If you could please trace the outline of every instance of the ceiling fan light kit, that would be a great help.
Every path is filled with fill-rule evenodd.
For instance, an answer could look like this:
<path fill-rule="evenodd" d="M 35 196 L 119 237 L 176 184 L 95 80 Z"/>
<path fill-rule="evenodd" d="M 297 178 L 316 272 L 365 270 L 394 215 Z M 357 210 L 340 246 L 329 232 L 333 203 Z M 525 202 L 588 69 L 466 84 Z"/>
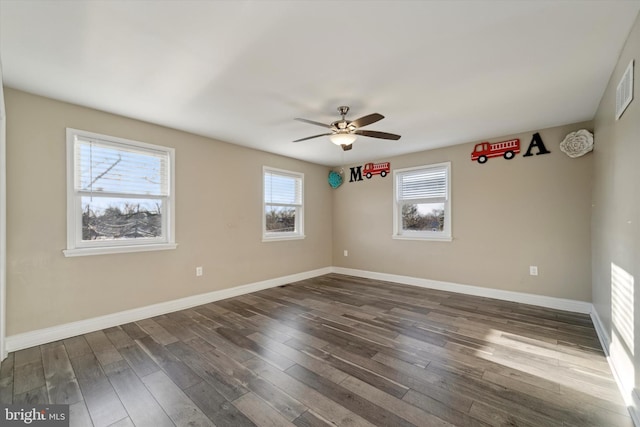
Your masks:
<path fill-rule="evenodd" d="M 353 143 L 357 138 L 358 137 L 354 134 L 346 133 L 335 133 L 337 134 L 333 134 L 329 135 L 329 139 L 330 139 L 332 143 L 342 146 L 343 145 L 349 145 Z"/>
<path fill-rule="evenodd" d="M 345 117 L 349 110 L 349 106 L 339 106 L 338 111 L 342 118 L 329 124 L 323 123 L 301 118 L 296 118 L 296 120 L 330 129 L 332 133 L 326 133 L 299 139 L 292 142 L 299 142 L 323 136 L 329 136 L 330 141 L 334 144 L 341 146 L 344 151 L 350 150 L 358 135 L 381 139 L 398 140 L 402 136 L 389 133 L 376 131 L 360 130 L 360 128 L 376 122 L 385 118 L 381 114 L 375 113 L 367 115 L 353 121 L 348 121 Z"/>

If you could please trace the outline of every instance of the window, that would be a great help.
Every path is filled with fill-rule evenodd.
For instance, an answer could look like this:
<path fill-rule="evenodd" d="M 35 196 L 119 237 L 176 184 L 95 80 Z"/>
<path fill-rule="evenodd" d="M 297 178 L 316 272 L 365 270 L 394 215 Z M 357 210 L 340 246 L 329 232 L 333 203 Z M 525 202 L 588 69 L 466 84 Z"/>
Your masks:
<path fill-rule="evenodd" d="M 263 241 L 298 239 L 304 238 L 303 219 L 303 202 L 304 174 L 265 167 L 263 168 Z"/>
<path fill-rule="evenodd" d="M 394 230 L 393 237 L 400 239 L 451 240 L 450 172 L 450 162 L 394 171 Z"/>
<path fill-rule="evenodd" d="M 67 128 L 67 250 L 63 251 L 66 256 L 75 256 L 111 253 L 170 249 L 175 249 L 174 228 L 174 153 L 173 149 Z"/>

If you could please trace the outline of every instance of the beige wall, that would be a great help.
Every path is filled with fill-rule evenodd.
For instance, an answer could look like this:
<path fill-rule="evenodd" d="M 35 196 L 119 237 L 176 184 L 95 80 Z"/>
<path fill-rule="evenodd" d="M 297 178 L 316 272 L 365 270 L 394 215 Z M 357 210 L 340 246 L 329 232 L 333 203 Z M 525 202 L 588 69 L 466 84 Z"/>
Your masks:
<path fill-rule="evenodd" d="M 591 230 L 592 236 L 593 302 L 596 310 L 613 342 L 612 355 L 618 366 L 624 366 L 628 361 L 632 365 L 628 368 L 635 371 L 635 383 L 626 384 L 629 392 L 635 385 L 640 383 L 640 357 L 637 350 L 640 346 L 640 314 L 640 301 L 637 290 L 640 283 L 640 70 L 640 14 L 624 47 L 599 106 L 594 122 L 595 136 L 593 205 Z M 621 339 L 619 322 L 612 321 L 612 289 L 612 264 L 624 271 L 622 283 L 632 277 L 635 285 L 635 301 L 626 301 L 620 309 L 635 322 L 631 328 L 634 338 L 630 346 Z M 635 59 L 635 98 L 619 120 L 615 120 L 615 109 L 616 87 L 631 59 Z M 621 372 L 623 380 L 634 379 L 633 372 Z M 625 344 L 617 346 L 616 342 Z"/>
<path fill-rule="evenodd" d="M 386 159 L 394 169 L 448 161 L 452 162 L 453 242 L 392 240 L 392 175 L 346 184 L 333 191 L 326 183 L 327 168 L 93 110 L 7 89 L 8 143 L 8 245 L 7 336 L 28 331 L 332 265 L 521 292 L 590 301 L 590 223 L 592 154 L 572 160 L 559 151 L 558 145 L 567 132 L 592 126 L 584 123 L 539 131 L 551 154 L 524 158 L 521 154 L 511 161 L 491 159 L 483 166 L 469 160 L 473 143 Z M 176 148 L 177 184 L 177 250 L 173 251 L 66 258 L 61 254 L 66 245 L 65 131 L 66 126 Z M 261 243 L 261 173 L 263 165 L 305 172 L 305 241 Z M 520 137 L 524 151 L 531 140 L 533 131 L 491 140 Z M 528 265 L 538 265 L 540 276 L 528 276 Z M 195 278 L 194 268 L 203 265 L 205 277 Z"/>
<path fill-rule="evenodd" d="M 49 99 L 6 88 L 7 134 L 8 229 L 7 234 L 8 270 L 7 285 L 7 335 L 11 335 L 216 290 L 331 266 L 331 190 L 327 183 L 328 168 L 288 158 L 228 144 L 182 132 Z M 66 244 L 66 194 L 65 127 L 74 128 L 176 148 L 176 238 L 178 250 L 65 258 L 62 252 Z M 305 240 L 261 243 L 262 165 L 305 173 Z M 205 274 L 199 278 L 195 277 L 195 266 L 203 266 Z"/>
<path fill-rule="evenodd" d="M 392 240 L 392 175 L 352 183 L 347 182 L 334 192 L 333 265 L 343 267 L 485 287 L 587 301 L 591 300 L 590 249 L 589 224 L 592 154 L 572 160 L 559 150 L 559 144 L 567 133 L 582 128 L 592 129 L 589 122 L 539 131 L 551 154 L 522 158 L 534 132 L 495 138 L 492 142 L 519 137 L 524 151 L 509 161 L 499 158 L 490 159 L 483 166 L 469 160 L 474 143 L 379 160 L 390 161 L 392 170 L 449 161 L 452 165 L 452 242 Z M 529 276 L 529 265 L 538 265 L 539 277 Z M 342 255 L 346 248 L 348 257 Z"/>

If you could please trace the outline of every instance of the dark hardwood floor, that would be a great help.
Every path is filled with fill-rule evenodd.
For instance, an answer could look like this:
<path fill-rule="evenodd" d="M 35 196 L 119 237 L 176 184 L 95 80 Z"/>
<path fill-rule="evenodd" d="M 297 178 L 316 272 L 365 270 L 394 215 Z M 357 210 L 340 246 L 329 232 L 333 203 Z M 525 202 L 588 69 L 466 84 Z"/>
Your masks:
<path fill-rule="evenodd" d="M 12 353 L 0 366 L 0 403 L 70 403 L 71 426 L 320 426 L 485 426 L 633 426 L 610 371 L 589 316 L 507 302 L 332 274 L 140 321 Z"/>

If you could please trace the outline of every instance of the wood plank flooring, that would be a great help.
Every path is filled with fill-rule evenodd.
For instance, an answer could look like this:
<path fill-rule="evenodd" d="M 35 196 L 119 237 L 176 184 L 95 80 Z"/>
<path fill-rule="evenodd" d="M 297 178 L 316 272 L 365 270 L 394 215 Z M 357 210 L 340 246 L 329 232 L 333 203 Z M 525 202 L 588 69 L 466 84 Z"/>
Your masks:
<path fill-rule="evenodd" d="M 0 368 L 0 403 L 69 403 L 72 426 L 221 426 L 454 426 L 633 426 L 610 371 L 589 316 L 519 304 L 332 274 L 209 304 L 11 353 Z"/>

